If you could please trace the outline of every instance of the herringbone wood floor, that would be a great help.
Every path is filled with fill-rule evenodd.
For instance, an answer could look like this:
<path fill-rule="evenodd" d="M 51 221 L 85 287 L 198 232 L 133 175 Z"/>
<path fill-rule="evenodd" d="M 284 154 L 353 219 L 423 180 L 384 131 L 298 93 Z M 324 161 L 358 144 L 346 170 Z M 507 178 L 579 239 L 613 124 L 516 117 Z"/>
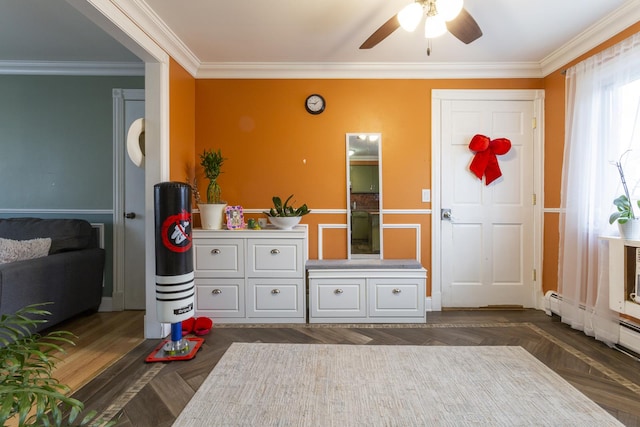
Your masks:
<path fill-rule="evenodd" d="M 248 326 L 216 325 L 193 360 L 184 362 L 156 363 L 145 363 L 144 359 L 159 344 L 161 340 L 148 340 L 134 348 L 118 361 L 73 394 L 75 398 L 85 401 L 87 409 L 95 409 L 104 416 L 119 419 L 117 426 L 170 426 L 232 342 L 326 343 L 366 345 L 430 345 L 453 346 L 486 345 L 508 345 L 521 346 L 559 374 L 627 426 L 640 426 L 640 363 L 635 359 L 582 334 L 561 323 L 557 317 L 550 317 L 538 310 L 470 310 L 428 313 L 427 325 L 300 325 Z M 131 327 L 142 333 L 142 314 L 133 314 Z M 72 322 L 64 325 L 68 329 L 74 329 Z"/>

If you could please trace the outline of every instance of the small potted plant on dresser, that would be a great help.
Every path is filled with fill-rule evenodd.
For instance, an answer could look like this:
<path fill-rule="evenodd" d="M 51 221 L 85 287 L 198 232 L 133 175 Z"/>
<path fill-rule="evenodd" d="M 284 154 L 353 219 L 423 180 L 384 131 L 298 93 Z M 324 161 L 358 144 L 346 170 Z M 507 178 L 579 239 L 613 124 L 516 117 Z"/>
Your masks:
<path fill-rule="evenodd" d="M 221 200 L 221 188 L 217 181 L 218 177 L 222 173 L 221 168 L 226 159 L 222 157 L 221 150 L 216 151 L 210 150 L 205 150 L 200 156 L 201 161 L 200 165 L 203 167 L 205 176 L 209 181 L 206 194 L 206 203 L 202 203 L 201 201 L 197 201 L 200 214 L 202 229 L 221 229 L 225 215 L 226 202 Z"/>
<path fill-rule="evenodd" d="M 280 229 L 291 229 L 299 223 L 301 219 L 301 217 L 311 212 L 308 208 L 306 204 L 304 204 L 298 208 L 289 205 L 289 201 L 293 198 L 293 193 L 283 203 L 280 197 L 276 196 L 272 197 L 273 207 L 268 211 L 263 212 L 268 218 L 271 224 Z"/>

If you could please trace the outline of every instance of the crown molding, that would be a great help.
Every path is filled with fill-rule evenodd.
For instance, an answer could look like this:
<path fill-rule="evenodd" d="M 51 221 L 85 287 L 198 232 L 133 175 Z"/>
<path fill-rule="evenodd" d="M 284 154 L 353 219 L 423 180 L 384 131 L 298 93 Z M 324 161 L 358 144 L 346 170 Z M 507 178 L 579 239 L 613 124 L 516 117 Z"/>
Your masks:
<path fill-rule="evenodd" d="M 202 63 L 195 77 L 200 78 L 225 78 L 248 79 L 256 78 L 269 79 L 399 79 L 458 79 L 525 78 L 541 78 L 542 74 L 539 63 L 384 63 L 308 63 L 292 62 L 286 63 L 249 62 L 245 63 Z"/>
<path fill-rule="evenodd" d="M 144 76 L 145 70 L 144 63 L 120 62 L 84 62 L 62 61 L 0 61 L 0 75 L 59 75 L 82 76 Z"/>
<path fill-rule="evenodd" d="M 563 67 L 580 56 L 608 40 L 630 26 L 640 21 L 640 3 L 636 0 L 628 0 L 625 4 L 576 37 L 541 61 L 542 76 L 546 76 Z"/>
<path fill-rule="evenodd" d="M 117 3 L 119 8 L 195 78 L 288 79 L 324 78 L 329 79 L 345 78 L 350 79 L 480 79 L 503 78 L 543 78 L 627 28 L 640 20 L 640 2 L 636 0 L 629 0 L 621 7 L 539 62 L 506 63 L 315 63 L 283 62 L 279 63 L 261 62 L 202 62 L 163 21 L 144 0 L 111 0 Z"/>
<path fill-rule="evenodd" d="M 200 63 L 199 59 L 148 5 L 144 0 L 114 0 L 125 15 L 134 22 L 142 29 L 177 62 L 188 72 L 193 76 L 196 76 Z"/>
<path fill-rule="evenodd" d="M 521 63 L 348 63 L 252 62 L 202 62 L 163 21 L 144 0 L 114 0 L 126 15 L 138 25 L 175 60 L 196 78 L 279 79 L 307 79 L 316 78 L 335 79 L 339 78 L 360 79 L 438 79 L 542 78 L 540 64 L 532 62 Z"/>

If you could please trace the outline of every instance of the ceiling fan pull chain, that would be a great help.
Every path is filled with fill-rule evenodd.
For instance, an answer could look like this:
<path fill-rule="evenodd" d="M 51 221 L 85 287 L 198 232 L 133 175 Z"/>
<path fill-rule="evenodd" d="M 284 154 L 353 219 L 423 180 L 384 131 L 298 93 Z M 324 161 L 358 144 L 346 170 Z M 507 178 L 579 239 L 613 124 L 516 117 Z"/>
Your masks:
<path fill-rule="evenodd" d="M 427 39 L 428 44 L 427 49 L 427 56 L 430 56 L 431 52 L 431 39 Z"/>

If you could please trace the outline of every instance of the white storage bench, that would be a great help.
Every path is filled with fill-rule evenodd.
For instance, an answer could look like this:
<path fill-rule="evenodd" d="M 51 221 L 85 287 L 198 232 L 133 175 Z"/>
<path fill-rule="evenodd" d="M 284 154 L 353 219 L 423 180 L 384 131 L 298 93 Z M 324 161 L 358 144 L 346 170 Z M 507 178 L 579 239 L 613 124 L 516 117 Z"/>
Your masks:
<path fill-rule="evenodd" d="M 308 260 L 306 266 L 309 289 L 309 323 L 426 323 L 425 303 L 427 272 L 417 260 L 391 260 L 363 259 L 361 260 Z"/>

